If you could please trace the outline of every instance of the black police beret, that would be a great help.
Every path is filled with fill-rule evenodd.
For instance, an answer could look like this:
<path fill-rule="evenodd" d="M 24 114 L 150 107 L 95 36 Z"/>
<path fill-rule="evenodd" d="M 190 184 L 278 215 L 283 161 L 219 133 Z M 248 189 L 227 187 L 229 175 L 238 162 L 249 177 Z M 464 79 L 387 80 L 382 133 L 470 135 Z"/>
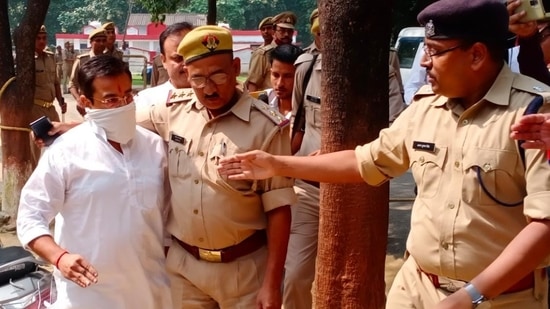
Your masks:
<path fill-rule="evenodd" d="M 418 14 L 417 18 L 419 23 L 425 27 L 425 34 L 426 38 L 435 39 L 467 39 L 475 41 L 488 42 L 505 42 L 508 36 L 508 28 L 509 16 L 505 5 L 502 0 L 469 0 L 465 1 L 455 0 L 440 0 L 430 5 Z"/>

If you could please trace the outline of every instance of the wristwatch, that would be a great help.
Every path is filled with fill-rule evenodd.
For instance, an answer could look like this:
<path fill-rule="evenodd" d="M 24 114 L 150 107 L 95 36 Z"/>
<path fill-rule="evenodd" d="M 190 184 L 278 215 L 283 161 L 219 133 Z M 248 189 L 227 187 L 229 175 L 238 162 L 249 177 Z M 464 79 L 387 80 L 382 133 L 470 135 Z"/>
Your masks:
<path fill-rule="evenodd" d="M 475 308 L 482 303 L 486 301 L 487 301 L 486 297 L 479 292 L 472 283 L 467 283 L 464 287 L 465 291 L 467 292 L 470 297 L 472 301 L 472 308 Z"/>

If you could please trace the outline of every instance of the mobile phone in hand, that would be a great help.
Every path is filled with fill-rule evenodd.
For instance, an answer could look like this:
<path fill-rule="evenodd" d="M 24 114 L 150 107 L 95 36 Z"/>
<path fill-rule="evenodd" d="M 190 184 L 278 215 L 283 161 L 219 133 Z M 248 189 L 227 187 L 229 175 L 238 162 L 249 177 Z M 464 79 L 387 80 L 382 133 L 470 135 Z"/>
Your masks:
<path fill-rule="evenodd" d="M 60 134 L 58 133 L 54 135 L 49 135 L 48 133 L 53 127 L 53 126 L 50 120 L 47 116 L 43 116 L 29 124 L 36 138 L 42 140 L 46 146 L 52 145 L 51 144 Z"/>

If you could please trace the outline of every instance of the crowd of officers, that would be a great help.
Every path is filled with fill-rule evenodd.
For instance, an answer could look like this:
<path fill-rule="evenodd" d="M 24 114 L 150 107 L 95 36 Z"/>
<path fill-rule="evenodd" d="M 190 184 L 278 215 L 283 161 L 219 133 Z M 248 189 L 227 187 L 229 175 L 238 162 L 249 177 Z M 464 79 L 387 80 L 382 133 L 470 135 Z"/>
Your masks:
<path fill-rule="evenodd" d="M 421 87 L 410 106 L 405 108 L 398 67 L 393 51 L 388 62 L 390 127 L 381 131 L 379 139 L 355 149 L 331 154 L 319 154 L 321 130 L 321 79 L 323 43 L 318 11 L 311 12 L 309 23 L 314 42 L 303 50 L 292 44 L 297 18 L 291 11 L 264 18 L 258 26 L 265 43 L 252 53 L 248 78 L 243 86 L 237 83 L 241 60 L 233 57 L 231 32 L 216 26 L 191 27 L 184 22 L 169 26 L 160 36 L 161 54 L 155 66 L 164 68 L 167 80 L 156 87 L 142 91 L 135 97 L 137 124 L 159 134 L 167 145 L 171 207 L 166 224 L 171 241 L 166 263 L 171 285 L 174 308 L 280 308 L 311 308 L 319 223 L 319 182 L 366 182 L 376 186 L 411 169 L 418 187 L 418 196 L 414 204 L 405 262 L 388 295 L 388 308 L 467 308 L 487 306 L 494 308 L 547 308 L 548 281 L 545 269 L 550 251 L 549 166 L 544 152 L 523 149 L 509 135 L 511 125 L 521 118 L 534 98 L 549 98 L 550 87 L 533 79 L 510 71 L 503 61 L 509 23 L 522 17 L 514 13 L 519 1 L 508 1 L 508 8 L 499 0 L 471 0 L 465 3 L 454 0 L 441 0 L 425 8 L 417 17 L 426 30 L 423 63 L 431 86 Z M 108 47 L 109 35 L 105 28 L 90 33 L 91 52 L 76 58 L 71 75 L 78 75 L 79 65 L 100 54 L 117 52 Z M 51 96 L 34 104 L 49 109 L 55 96 L 63 104 L 58 81 Z M 78 78 L 71 81 L 68 88 L 78 100 Z"/>

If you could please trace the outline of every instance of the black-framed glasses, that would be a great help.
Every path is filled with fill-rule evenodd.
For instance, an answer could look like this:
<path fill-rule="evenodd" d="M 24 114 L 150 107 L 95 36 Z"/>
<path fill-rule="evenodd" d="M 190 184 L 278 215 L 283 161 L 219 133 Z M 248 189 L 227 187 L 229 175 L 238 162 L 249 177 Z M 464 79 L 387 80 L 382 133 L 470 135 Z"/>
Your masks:
<path fill-rule="evenodd" d="M 228 79 L 228 74 L 226 73 L 221 72 L 219 73 L 215 73 L 211 75 L 207 76 L 195 76 L 190 78 L 190 83 L 192 87 L 197 88 L 202 88 L 206 87 L 206 82 L 210 81 L 216 85 L 221 85 L 226 83 Z"/>
<path fill-rule="evenodd" d="M 450 52 L 459 48 L 464 47 L 464 44 L 460 44 L 443 50 L 438 51 L 426 45 L 423 46 L 423 50 L 425 54 L 428 58 L 431 63 L 433 61 L 433 57 L 440 56 L 446 53 Z"/>
<path fill-rule="evenodd" d="M 93 100 L 101 103 L 107 107 L 109 108 L 113 108 L 123 106 L 128 104 L 132 102 L 134 97 L 132 93 L 128 93 L 123 97 L 117 97 L 117 96 L 105 98 L 106 99 L 101 99 L 93 98 Z"/>

